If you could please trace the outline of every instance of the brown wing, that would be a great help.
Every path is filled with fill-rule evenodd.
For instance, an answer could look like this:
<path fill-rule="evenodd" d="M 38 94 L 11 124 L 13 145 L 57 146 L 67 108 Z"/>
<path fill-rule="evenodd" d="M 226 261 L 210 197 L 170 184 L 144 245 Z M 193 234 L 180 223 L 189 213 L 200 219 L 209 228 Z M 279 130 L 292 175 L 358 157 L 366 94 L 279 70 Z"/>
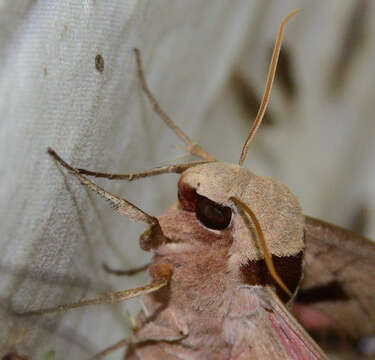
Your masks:
<path fill-rule="evenodd" d="M 259 295 L 263 300 L 263 306 L 269 307 L 267 317 L 273 329 L 276 333 L 275 341 L 278 341 L 283 344 L 285 350 L 291 359 L 306 360 L 326 360 L 327 358 L 322 350 L 314 341 L 305 330 L 295 319 L 280 299 L 270 287 L 266 286 L 266 287 L 258 290 Z M 267 359 L 270 357 L 262 357 Z"/>
<path fill-rule="evenodd" d="M 304 325 L 311 330 L 319 330 L 319 328 L 333 328 L 349 336 L 353 339 L 357 339 L 375 334 L 375 244 L 362 236 L 336 226 L 310 217 L 306 217 L 305 230 L 305 260 L 304 277 L 297 301 L 297 316 Z"/>
<path fill-rule="evenodd" d="M 301 326 L 293 317 L 285 306 L 271 288 L 267 287 L 242 285 L 238 288 L 223 322 L 223 336 L 227 344 L 231 345 L 230 355 L 225 359 L 236 360 L 261 360 L 265 359 L 272 360 L 327 360 L 327 358 L 320 348 L 310 337 Z"/>

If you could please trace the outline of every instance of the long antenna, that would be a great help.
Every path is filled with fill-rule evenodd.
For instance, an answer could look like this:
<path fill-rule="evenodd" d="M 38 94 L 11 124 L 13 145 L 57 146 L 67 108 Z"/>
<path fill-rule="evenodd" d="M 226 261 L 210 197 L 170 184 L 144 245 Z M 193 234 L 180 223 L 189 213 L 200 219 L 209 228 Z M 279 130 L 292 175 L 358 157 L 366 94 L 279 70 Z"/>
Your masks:
<path fill-rule="evenodd" d="M 255 135 L 256 132 L 260 125 L 269 102 L 270 95 L 274 79 L 281 46 L 284 29 L 286 24 L 292 16 L 296 14 L 300 10 L 294 10 L 285 17 L 282 22 L 280 26 L 279 31 L 274 47 L 270 65 L 267 78 L 266 86 L 262 101 L 257 114 L 256 118 L 245 143 L 242 150 L 241 156 L 239 161 L 239 165 L 242 165 L 246 158 L 250 144 Z"/>

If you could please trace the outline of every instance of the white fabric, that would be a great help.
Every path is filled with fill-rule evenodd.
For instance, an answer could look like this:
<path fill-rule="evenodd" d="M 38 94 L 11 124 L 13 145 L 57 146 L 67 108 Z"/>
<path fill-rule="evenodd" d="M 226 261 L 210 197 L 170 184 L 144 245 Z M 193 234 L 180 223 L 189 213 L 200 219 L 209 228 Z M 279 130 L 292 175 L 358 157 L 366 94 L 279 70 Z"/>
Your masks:
<path fill-rule="evenodd" d="M 75 359 L 88 357 L 126 336 L 129 326 L 124 305 L 105 305 L 59 314 L 27 319 L 14 316 L 11 312 L 56 305 L 115 288 L 121 290 L 147 282 L 147 274 L 137 278 L 115 278 L 104 273 L 101 266 L 104 261 L 113 267 L 131 267 L 146 263 L 151 256 L 139 250 L 138 237 L 145 227 L 136 225 L 116 214 L 103 201 L 88 193 L 75 179 L 60 170 L 45 153 L 49 145 L 75 166 L 110 172 L 133 172 L 157 166 L 183 152 L 175 147 L 182 144 L 153 112 L 140 88 L 136 74 L 133 47 L 140 48 L 148 81 L 153 92 L 169 115 L 190 135 L 213 155 L 222 160 L 237 162 L 250 123 L 246 115 L 238 110 L 227 83 L 228 76 L 234 65 L 238 64 L 262 93 L 264 85 L 264 70 L 268 65 L 268 55 L 282 17 L 295 7 L 305 7 L 287 26 L 286 41 L 292 50 L 300 91 L 297 106 L 287 108 L 279 88 L 273 92 L 271 108 L 277 114 L 278 126 L 264 131 L 251 146 L 247 165 L 259 173 L 279 178 L 299 196 L 306 213 L 345 225 L 349 220 L 353 203 L 359 199 L 365 200 L 375 220 L 375 171 L 372 159 L 375 130 L 372 117 L 373 101 L 373 76 L 374 42 L 368 41 L 356 58 L 346 87 L 339 97 L 331 100 L 324 93 L 325 81 L 331 70 L 332 57 L 355 2 L 268 1 L 186 0 L 111 0 L 56 0 L 24 1 L 2 0 L 0 20 L 4 30 L 1 35 L 0 84 L 0 250 L 0 357 L 13 348 L 40 360 L 49 349 L 56 349 L 56 359 Z M 157 215 L 176 198 L 176 175 L 165 176 L 133 183 L 97 181 L 109 191 L 127 198 L 148 212 Z M 101 74 L 95 67 L 95 56 L 100 53 L 104 60 L 104 70 Z M 139 304 L 135 299 L 126 305 L 134 314 Z M 370 22 L 367 26 L 369 36 L 374 34 L 374 26 Z M 375 224 L 371 222 L 370 234 L 375 235 Z M 119 352 L 108 359 L 120 358 Z M 375 11 L 372 3 L 369 11 Z"/>

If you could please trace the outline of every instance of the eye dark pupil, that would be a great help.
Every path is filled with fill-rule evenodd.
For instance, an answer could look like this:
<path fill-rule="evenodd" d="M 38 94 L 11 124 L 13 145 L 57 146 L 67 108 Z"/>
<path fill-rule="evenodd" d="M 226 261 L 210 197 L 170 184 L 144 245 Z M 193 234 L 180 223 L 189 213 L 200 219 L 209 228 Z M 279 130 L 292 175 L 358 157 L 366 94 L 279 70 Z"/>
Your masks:
<path fill-rule="evenodd" d="M 198 219 L 202 224 L 208 228 L 216 230 L 222 230 L 226 228 L 230 224 L 232 212 L 230 207 L 222 206 L 207 198 L 197 194 L 196 211 L 196 215 Z"/>

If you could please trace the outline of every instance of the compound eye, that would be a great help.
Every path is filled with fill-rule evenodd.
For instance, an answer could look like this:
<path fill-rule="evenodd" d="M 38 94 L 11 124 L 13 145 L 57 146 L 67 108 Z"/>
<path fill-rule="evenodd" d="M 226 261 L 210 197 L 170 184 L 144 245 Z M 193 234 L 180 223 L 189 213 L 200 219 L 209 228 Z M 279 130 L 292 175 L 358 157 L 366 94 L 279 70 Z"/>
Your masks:
<path fill-rule="evenodd" d="M 217 230 L 223 230 L 228 227 L 231 221 L 232 213 L 231 207 L 223 206 L 207 198 L 197 194 L 196 205 L 195 213 L 198 219 L 204 226 L 210 229 Z"/>

